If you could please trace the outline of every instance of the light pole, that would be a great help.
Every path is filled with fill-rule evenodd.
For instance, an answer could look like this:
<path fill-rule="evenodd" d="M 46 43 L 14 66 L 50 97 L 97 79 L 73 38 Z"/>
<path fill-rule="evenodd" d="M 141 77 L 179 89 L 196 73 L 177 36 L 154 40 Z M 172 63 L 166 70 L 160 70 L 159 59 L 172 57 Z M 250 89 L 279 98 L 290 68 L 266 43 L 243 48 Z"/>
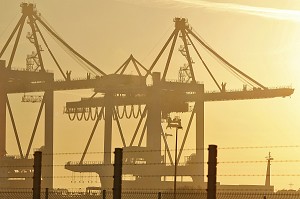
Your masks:
<path fill-rule="evenodd" d="M 176 186 L 177 178 L 176 180 L 177 176 L 177 167 L 178 163 L 177 156 L 177 147 L 178 133 L 178 129 L 182 129 L 181 123 L 181 119 L 178 118 L 180 117 L 176 117 L 173 119 L 169 118 L 168 121 L 167 129 L 168 127 L 170 128 L 174 128 L 172 127 L 176 128 L 175 143 L 175 161 L 174 178 L 174 199 L 176 199 Z"/>
<path fill-rule="evenodd" d="M 172 134 L 165 133 L 166 142 L 165 145 L 164 158 L 164 163 L 166 164 L 167 159 L 166 156 L 167 151 L 166 147 L 167 143 L 167 138 L 168 136 L 172 136 Z M 166 181 L 166 176 L 164 176 L 164 181 Z"/>
<path fill-rule="evenodd" d="M 166 142 L 165 145 L 164 158 L 164 163 L 166 164 L 167 159 L 166 156 L 166 152 L 167 152 L 166 148 L 167 142 L 167 138 L 168 136 L 172 136 L 172 134 L 165 133 Z"/>

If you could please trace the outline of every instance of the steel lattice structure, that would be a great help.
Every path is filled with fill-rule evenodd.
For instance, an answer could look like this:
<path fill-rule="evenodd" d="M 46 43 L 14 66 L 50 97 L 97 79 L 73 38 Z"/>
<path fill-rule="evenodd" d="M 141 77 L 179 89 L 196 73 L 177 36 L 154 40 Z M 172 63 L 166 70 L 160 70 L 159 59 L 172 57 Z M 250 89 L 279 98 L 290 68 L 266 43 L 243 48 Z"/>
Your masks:
<path fill-rule="evenodd" d="M 129 155 L 124 157 L 125 165 L 123 170 L 125 174 L 133 174 L 138 180 L 129 183 L 125 186 L 143 186 L 147 183 L 153 182 L 154 188 L 162 187 L 161 176 L 172 175 L 174 164 L 161 123 L 162 119 L 169 121 L 168 125 L 172 127 L 172 120 L 168 117 L 171 112 L 190 112 L 190 117 L 186 128 L 177 159 L 180 159 L 192 122 L 195 117 L 196 129 L 196 153 L 189 160 L 185 166 L 178 166 L 178 175 L 189 176 L 191 170 L 197 170 L 196 176 L 192 177 L 194 185 L 198 186 L 204 184 L 204 164 L 195 167 L 195 162 L 204 163 L 204 102 L 211 101 L 218 101 L 282 97 L 289 96 L 295 91 L 291 88 L 270 89 L 264 86 L 231 64 L 216 52 L 194 33 L 185 18 L 174 18 L 175 28 L 150 67 L 146 68 L 131 55 L 114 74 L 107 75 L 95 65 L 81 55 L 56 34 L 54 30 L 45 23 L 37 12 L 33 4 L 22 3 L 22 16 L 0 52 L 0 60 L 15 35 L 15 41 L 7 65 L 4 61 L 0 61 L 0 165 L 25 165 L 26 174 L 21 175 L 30 181 L 32 160 L 28 157 L 43 108 L 45 113 L 45 138 L 43 152 L 47 154 L 53 154 L 53 108 L 54 92 L 61 90 L 94 89 L 95 94 L 78 102 L 67 102 L 65 110 L 71 120 L 94 120 L 95 123 L 81 160 L 77 163 L 67 163 L 65 167 L 70 170 L 77 172 L 95 172 L 99 174 L 103 188 L 111 187 L 112 179 L 102 181 L 101 176 L 111 174 L 113 167 L 111 163 L 113 120 L 117 125 L 122 141 L 124 149 Z M 10 104 L 7 95 L 14 93 L 24 93 L 27 92 L 45 92 L 42 97 L 24 97 L 24 101 L 41 102 L 29 145 L 25 154 L 23 152 Z M 62 68 L 40 30 L 40 25 L 72 53 L 89 67 L 89 71 L 93 72 L 95 79 L 88 75 L 84 80 L 72 80 L 70 72 L 64 73 Z M 194 41 L 198 43 L 224 64 L 234 73 L 244 79 L 253 89 L 244 89 L 240 91 L 226 91 L 224 83 L 219 84 L 197 49 Z M 83 162 L 94 134 L 101 119 L 104 119 L 104 164 L 88 165 Z M 28 57 L 26 69 L 16 70 L 12 67 L 14 58 L 26 18 L 32 32 L 26 36 L 37 51 Z M 180 51 L 188 63 L 180 71 L 180 82 L 170 82 L 166 80 L 174 50 L 178 37 L 182 40 L 183 44 Z M 193 66 L 194 62 L 190 54 L 193 49 L 200 61 L 218 88 L 220 92 L 204 92 L 204 85 L 197 82 Z M 20 154 L 20 160 L 6 155 L 6 109 L 8 109 Z M 49 72 L 45 69 L 40 43 L 43 43 L 65 81 L 54 81 L 54 74 Z M 125 117 L 139 120 L 129 144 L 126 144 L 120 120 Z M 49 177 L 44 180 L 44 187 L 53 188 L 53 155 L 47 155 L 43 164 L 50 165 L 43 170 L 43 175 Z M 162 75 L 154 71 L 154 69 L 169 45 L 170 49 Z M 161 144 L 162 140 L 167 148 L 168 155 L 171 165 L 161 160 Z M 139 75 L 125 75 L 124 72 L 131 61 Z M 4 171 L 7 175 L 7 179 L 2 182 L 7 183 L 10 176 L 19 175 L 15 172 L 21 169 L 12 167 Z M 155 176 L 147 179 L 138 178 L 142 172 Z M 146 80 L 150 75 L 152 79 L 152 85 L 147 85 Z M 146 147 L 141 147 L 142 139 L 146 137 Z M 141 135 L 137 145 L 135 139 L 140 131 Z M 95 97 L 99 93 L 104 95 L 101 97 Z M 190 103 L 195 104 L 190 111 Z M 138 160 L 144 164 L 136 164 Z M 134 151 L 140 152 L 134 155 Z"/>

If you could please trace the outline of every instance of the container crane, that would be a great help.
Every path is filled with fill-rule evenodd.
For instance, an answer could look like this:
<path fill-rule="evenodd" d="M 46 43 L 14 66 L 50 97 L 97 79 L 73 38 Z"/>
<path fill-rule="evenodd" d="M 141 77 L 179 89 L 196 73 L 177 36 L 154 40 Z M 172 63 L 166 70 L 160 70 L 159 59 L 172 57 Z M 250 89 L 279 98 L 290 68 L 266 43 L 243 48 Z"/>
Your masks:
<path fill-rule="evenodd" d="M 43 109 L 45 113 L 45 123 L 44 132 L 45 138 L 43 147 L 41 147 L 44 153 L 49 154 L 43 160 L 45 165 L 50 165 L 42 170 L 44 178 L 42 187 L 53 188 L 53 119 L 54 97 L 54 91 L 64 90 L 89 89 L 102 82 L 100 77 L 106 75 L 105 73 L 75 50 L 60 37 L 55 32 L 41 17 L 40 13 L 38 13 L 35 5 L 30 3 L 20 3 L 22 15 L 0 52 L 0 166 L 2 175 L 0 181 L 1 187 L 8 188 L 8 187 L 19 188 L 31 188 L 32 184 L 32 171 L 33 159 L 29 156 Z M 17 127 L 9 100 L 8 95 L 15 93 L 30 93 L 33 92 L 43 92 L 45 95 L 37 96 L 24 94 L 22 98 L 22 102 L 40 102 L 40 106 L 30 139 L 26 152 L 23 151 L 19 137 L 19 133 Z M 93 72 L 93 77 L 76 80 L 67 77 L 57 59 L 45 39 L 40 27 L 42 27 L 62 45 L 85 64 L 89 72 Z M 17 68 L 13 67 L 13 63 L 21 36 L 24 27 L 28 23 L 31 32 L 25 36 L 34 47 L 34 51 L 26 59 L 26 68 Z M 6 120 L 7 110 L 8 110 L 19 152 L 19 157 L 7 155 L 6 146 Z M 63 81 L 54 81 L 54 74 L 46 70 L 42 54 L 48 52 L 64 79 Z M 4 57 L 10 44 L 12 44 L 12 49 L 7 63 Z M 16 166 L 23 165 L 23 167 Z"/>
<path fill-rule="evenodd" d="M 75 172 L 95 172 L 100 176 L 101 186 L 104 190 L 112 187 L 112 180 L 104 177 L 113 174 L 113 167 L 111 163 L 112 137 L 112 121 L 116 122 L 122 139 L 124 150 L 124 157 L 125 164 L 123 168 L 123 174 L 133 175 L 135 179 L 130 181 L 123 182 L 123 188 L 148 188 L 157 189 L 172 188 L 172 182 L 161 181 L 161 176 L 172 176 L 174 165 L 164 131 L 162 127 L 161 121 L 166 119 L 170 112 L 190 112 L 190 104 L 194 105 L 184 134 L 177 160 L 180 160 L 192 123 L 195 116 L 196 130 L 196 150 L 195 154 L 191 155 L 187 164 L 178 166 L 178 176 L 190 176 L 193 180 L 191 187 L 204 187 L 204 162 L 204 102 L 238 100 L 259 99 L 279 97 L 286 97 L 293 94 L 294 89 L 288 87 L 278 88 L 268 88 L 246 74 L 230 63 L 215 51 L 201 39 L 197 35 L 192 29 L 185 18 L 174 18 L 175 28 L 165 44 L 144 76 L 138 75 L 108 75 L 104 77 L 108 79 L 109 84 L 98 85 L 94 90 L 96 94 L 89 98 L 74 102 L 67 102 L 65 111 L 71 119 L 80 118 L 87 114 L 94 115 L 95 124 L 81 159 L 79 162 L 68 162 L 65 166 L 66 169 Z M 227 91 L 224 83 L 219 83 L 209 68 L 207 64 L 197 49 L 194 40 L 198 43 L 223 64 L 233 73 L 253 88 L 251 90 L 245 87 L 241 90 Z M 85 163 L 84 159 L 99 122 L 104 117 L 104 159 L 103 164 L 93 164 Z M 144 110 L 140 111 L 138 123 L 129 145 L 126 145 L 120 121 L 121 117 L 117 107 L 127 107 L 139 107 L 143 106 Z M 183 81 L 167 81 L 166 77 L 171 65 L 170 64 L 178 36 L 182 41 L 184 45 L 180 47 L 180 51 L 187 61 L 184 69 L 188 77 Z M 219 90 L 216 92 L 204 92 L 204 84 L 197 83 L 193 65 L 195 62 L 191 59 L 191 51 L 194 50 L 200 61 Z M 163 73 L 152 72 L 169 45 L 170 47 Z M 169 159 L 171 164 L 169 165 L 162 161 L 161 156 L 161 141 L 162 139 L 166 147 Z M 150 75 L 152 76 L 153 85 L 146 85 L 146 79 Z M 134 145 L 138 132 L 142 133 L 141 134 L 138 144 Z M 141 143 L 146 136 L 146 146 L 142 148 Z M 100 97 L 96 97 L 97 93 L 105 94 Z M 144 126 L 142 126 L 144 120 Z"/>

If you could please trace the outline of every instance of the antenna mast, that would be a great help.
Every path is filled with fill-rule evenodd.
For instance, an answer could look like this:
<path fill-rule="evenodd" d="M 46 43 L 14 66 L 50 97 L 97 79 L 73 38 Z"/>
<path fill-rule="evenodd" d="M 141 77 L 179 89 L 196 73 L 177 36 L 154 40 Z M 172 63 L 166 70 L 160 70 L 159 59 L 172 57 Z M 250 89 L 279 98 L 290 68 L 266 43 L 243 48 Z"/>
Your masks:
<path fill-rule="evenodd" d="M 275 160 L 271 157 L 271 152 L 269 152 L 269 154 L 266 158 L 268 162 L 267 163 L 267 170 L 266 175 L 265 186 L 271 187 L 270 186 L 270 172 L 271 160 Z"/>

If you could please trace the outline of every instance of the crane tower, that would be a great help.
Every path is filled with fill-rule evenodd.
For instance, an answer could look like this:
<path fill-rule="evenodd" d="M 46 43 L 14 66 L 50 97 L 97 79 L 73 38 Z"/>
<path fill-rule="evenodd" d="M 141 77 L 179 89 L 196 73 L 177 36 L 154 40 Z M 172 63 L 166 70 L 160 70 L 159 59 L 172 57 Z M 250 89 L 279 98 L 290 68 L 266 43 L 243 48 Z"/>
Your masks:
<path fill-rule="evenodd" d="M 170 113 L 183 112 L 190 114 L 180 146 L 179 152 L 176 158 L 179 162 L 194 119 L 196 133 L 195 143 L 196 147 L 195 153 L 191 154 L 184 165 L 178 165 L 177 176 L 190 176 L 193 181 L 187 186 L 198 187 L 204 187 L 204 106 L 205 102 L 270 98 L 290 96 L 293 92 L 293 88 L 280 88 L 272 89 L 263 85 L 230 63 L 215 51 L 194 32 L 185 18 L 174 18 L 175 28 L 155 59 L 144 75 L 127 75 L 117 74 L 120 69 L 114 74 L 104 76 L 105 84 L 100 85 L 94 89 L 95 93 L 92 97 L 74 102 L 67 102 L 65 111 L 72 120 L 86 118 L 94 114 L 95 123 L 80 162 L 68 162 L 64 168 L 74 172 L 94 172 L 99 175 L 102 189 L 108 189 L 112 188 L 112 179 L 105 178 L 105 176 L 113 175 L 113 168 L 111 160 L 112 147 L 113 121 L 115 121 L 123 143 L 125 164 L 123 168 L 123 174 L 133 175 L 133 180 L 123 182 L 123 188 L 150 189 L 171 189 L 173 183 L 161 180 L 163 176 L 172 176 L 174 167 L 173 160 L 161 121 L 167 121 Z M 226 84 L 218 82 L 196 46 L 196 42 L 224 65 L 230 71 L 250 85 L 251 89 L 244 86 L 242 90 L 226 90 Z M 103 149 L 105 154 L 103 163 L 89 163 L 84 160 L 100 119 L 104 119 L 104 138 Z M 171 62 L 178 37 L 183 43 L 179 50 L 188 63 L 181 70 L 188 78 L 178 81 L 169 81 L 166 77 L 172 66 Z M 123 134 L 124 130 L 121 124 L 122 114 L 120 114 L 120 107 L 130 107 L 138 113 L 139 119 L 129 145 L 127 144 Z M 191 57 L 192 50 L 219 90 L 215 92 L 208 92 L 204 90 L 204 84 L 198 82 L 194 67 L 195 62 Z M 169 50 L 165 66 L 162 73 L 153 70 L 169 46 Z M 168 164 L 161 158 L 162 144 L 163 141 L 166 147 L 170 164 Z M 146 80 L 151 75 L 153 84 L 147 85 Z M 138 132 L 141 132 L 139 142 L 134 145 Z M 128 63 L 128 59 L 121 67 L 123 73 Z M 141 146 L 142 140 L 146 137 L 146 146 Z M 140 107 L 144 107 L 143 111 L 139 111 Z M 101 97 L 95 96 L 102 93 Z"/>

